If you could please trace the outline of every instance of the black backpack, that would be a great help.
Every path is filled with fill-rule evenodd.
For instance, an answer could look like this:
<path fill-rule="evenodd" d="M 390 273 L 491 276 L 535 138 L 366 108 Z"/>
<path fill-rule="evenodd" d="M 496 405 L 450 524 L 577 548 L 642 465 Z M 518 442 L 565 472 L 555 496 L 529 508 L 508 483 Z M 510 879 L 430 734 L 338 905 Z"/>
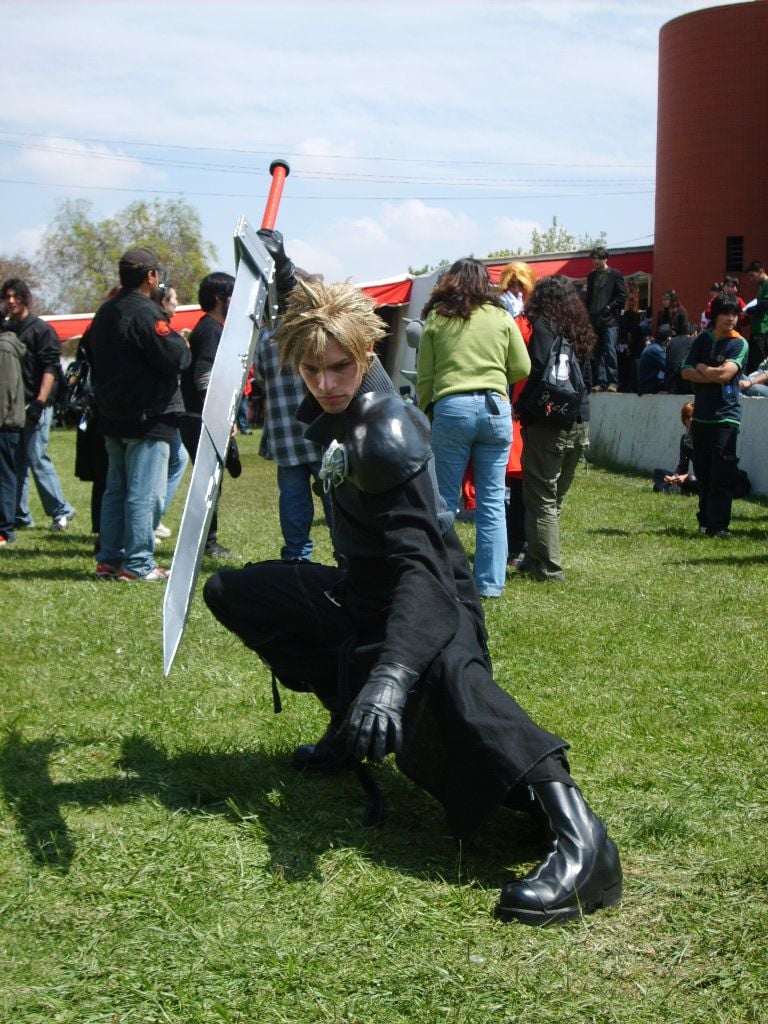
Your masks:
<path fill-rule="evenodd" d="M 567 339 L 558 334 L 553 344 L 539 381 L 521 394 L 519 402 L 515 407 L 518 413 L 522 412 L 535 421 L 547 423 L 559 429 L 570 429 L 580 417 L 582 400 L 586 389 L 575 353 Z"/>
<path fill-rule="evenodd" d="M 96 411 L 95 398 L 91 381 L 90 365 L 86 359 L 77 359 L 71 362 L 63 374 L 62 386 L 59 387 L 55 405 L 55 411 L 58 421 L 65 426 L 85 426 L 93 417 Z"/>

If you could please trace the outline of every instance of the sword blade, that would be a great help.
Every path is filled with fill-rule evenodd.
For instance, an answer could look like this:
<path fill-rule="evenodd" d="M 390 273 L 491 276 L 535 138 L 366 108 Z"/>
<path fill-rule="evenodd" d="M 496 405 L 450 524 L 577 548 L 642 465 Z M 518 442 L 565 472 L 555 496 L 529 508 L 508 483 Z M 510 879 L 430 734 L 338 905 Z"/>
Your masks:
<path fill-rule="evenodd" d="M 218 496 L 223 469 L 223 463 L 207 430 L 203 427 L 201 433 L 169 578 L 164 596 L 163 619 L 164 675 L 168 675 L 184 631 L 188 617 L 193 593 L 199 574 L 205 543 Z"/>
<path fill-rule="evenodd" d="M 258 237 L 241 217 L 235 232 L 236 255 L 239 261 L 232 297 L 212 369 L 202 414 L 202 430 L 163 604 L 163 643 L 164 675 L 168 675 L 185 629 L 226 457 L 226 453 L 261 324 L 266 311 L 274 309 L 273 261 Z"/>

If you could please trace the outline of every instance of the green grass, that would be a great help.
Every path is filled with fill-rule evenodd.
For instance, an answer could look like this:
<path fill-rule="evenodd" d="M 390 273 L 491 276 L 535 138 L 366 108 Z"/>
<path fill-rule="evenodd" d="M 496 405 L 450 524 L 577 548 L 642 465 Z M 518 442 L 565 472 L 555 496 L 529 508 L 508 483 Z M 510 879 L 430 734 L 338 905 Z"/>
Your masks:
<path fill-rule="evenodd" d="M 620 906 L 576 924 L 544 931 L 499 923 L 491 917 L 500 884 L 535 860 L 521 817 L 505 811 L 462 850 L 448 836 L 439 807 L 387 764 L 374 769 L 388 804 L 384 827 L 364 829 L 362 794 L 353 778 L 304 779 L 288 767 L 292 749 L 324 729 L 324 713 L 308 696 L 285 693 L 283 715 L 273 715 L 268 673 L 258 660 L 215 623 L 198 598 L 169 680 L 161 675 L 161 587 L 95 582 L 87 513 L 89 488 L 72 478 L 74 434 L 56 431 L 50 449 L 78 516 L 66 534 L 50 534 L 35 496 L 37 527 L 0 555 L 3 621 L 0 735 L 0 1020 L 21 1024 L 161 1024 L 393 1024 L 399 1022 L 542 1024 L 594 1022 L 702 1024 L 768 1021 L 768 881 L 765 738 L 768 721 L 765 638 L 768 508 L 761 502 L 736 502 L 731 543 L 697 537 L 693 502 L 653 493 L 642 477 L 592 469 L 576 479 L 563 516 L 564 586 L 512 579 L 502 600 L 486 604 L 498 681 L 542 724 L 570 738 L 573 773 L 620 845 L 626 894 Z M 279 548 L 274 466 L 259 459 L 254 435 L 242 440 L 244 476 L 225 483 L 219 539 L 248 560 L 275 556 Z M 315 529 L 320 558 L 330 559 L 327 532 Z M 182 496 L 166 521 L 178 527 Z"/>

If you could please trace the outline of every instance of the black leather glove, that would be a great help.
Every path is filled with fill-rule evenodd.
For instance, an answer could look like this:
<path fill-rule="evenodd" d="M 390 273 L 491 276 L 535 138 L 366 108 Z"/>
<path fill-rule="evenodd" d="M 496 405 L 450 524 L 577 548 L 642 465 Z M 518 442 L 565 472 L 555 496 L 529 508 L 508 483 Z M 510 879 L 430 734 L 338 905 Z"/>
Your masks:
<path fill-rule="evenodd" d="M 257 234 L 272 257 L 275 264 L 275 285 L 279 294 L 285 295 L 291 291 L 295 286 L 294 264 L 285 253 L 283 235 L 277 230 L 259 229 Z"/>
<path fill-rule="evenodd" d="M 45 403 L 36 398 L 28 404 L 26 411 L 26 418 L 31 424 L 36 425 L 38 424 L 45 408 Z"/>
<path fill-rule="evenodd" d="M 373 668 L 366 683 L 350 706 L 340 731 L 346 734 L 346 749 L 353 758 L 360 760 L 367 758 L 379 762 L 389 753 L 398 753 L 402 745 L 402 717 L 409 692 L 415 685 L 418 679 L 417 673 L 397 663 L 380 663 Z"/>

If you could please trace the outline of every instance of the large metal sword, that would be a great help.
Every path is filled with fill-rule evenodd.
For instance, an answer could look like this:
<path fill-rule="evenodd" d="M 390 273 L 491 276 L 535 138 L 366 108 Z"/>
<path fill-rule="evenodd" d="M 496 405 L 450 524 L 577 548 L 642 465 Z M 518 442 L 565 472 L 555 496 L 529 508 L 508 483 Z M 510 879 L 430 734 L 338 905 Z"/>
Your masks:
<path fill-rule="evenodd" d="M 163 605 L 163 640 L 164 674 L 168 675 L 185 629 L 211 520 L 217 499 L 230 437 L 260 328 L 263 322 L 271 322 L 277 312 L 273 260 L 259 237 L 242 216 L 234 229 L 236 279 L 225 323 L 213 365 L 202 414 L 202 428 Z M 282 190 L 290 168 L 285 161 L 275 160 L 270 167 L 272 182 L 261 226 L 270 230 L 274 228 Z"/>

